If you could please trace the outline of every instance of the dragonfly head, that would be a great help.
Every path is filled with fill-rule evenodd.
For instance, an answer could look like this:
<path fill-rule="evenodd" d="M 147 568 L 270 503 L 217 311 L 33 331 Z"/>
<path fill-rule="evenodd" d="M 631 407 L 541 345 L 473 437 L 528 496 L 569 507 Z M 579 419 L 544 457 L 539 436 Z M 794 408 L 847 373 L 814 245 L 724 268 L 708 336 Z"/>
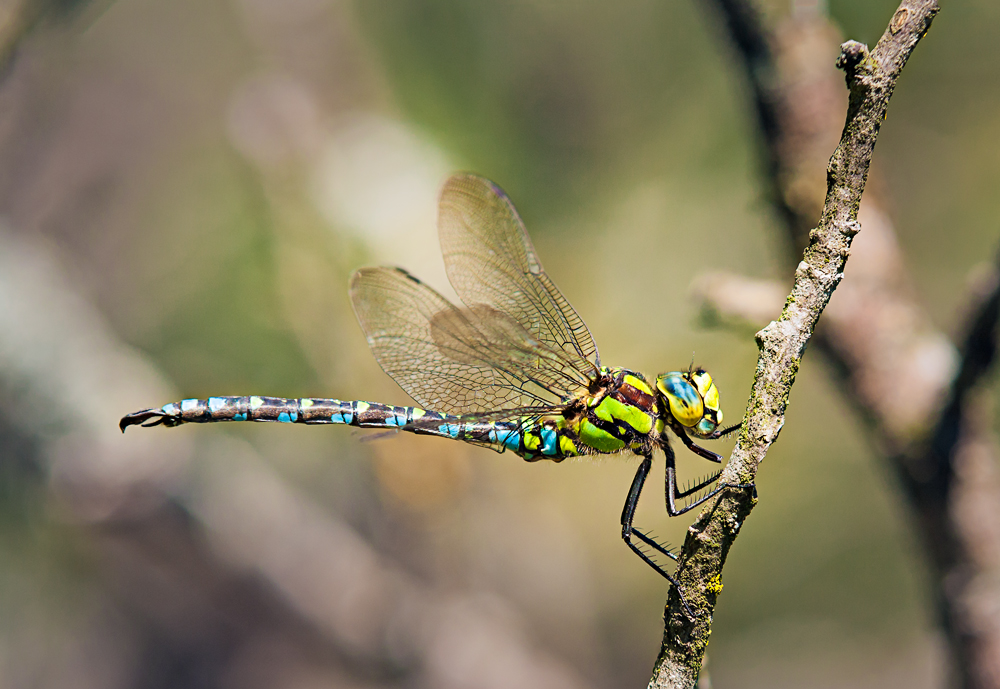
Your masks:
<path fill-rule="evenodd" d="M 723 416 L 720 406 L 718 390 L 709 374 L 701 368 L 682 372 L 668 372 L 657 377 L 656 386 L 666 403 L 672 416 L 695 436 L 703 438 L 712 438 L 722 421 Z"/>

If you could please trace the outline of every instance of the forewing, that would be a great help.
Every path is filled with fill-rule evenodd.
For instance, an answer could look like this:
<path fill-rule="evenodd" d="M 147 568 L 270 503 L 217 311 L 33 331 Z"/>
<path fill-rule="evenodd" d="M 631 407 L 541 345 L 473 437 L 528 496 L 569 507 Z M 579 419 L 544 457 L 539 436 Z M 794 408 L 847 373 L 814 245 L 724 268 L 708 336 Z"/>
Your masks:
<path fill-rule="evenodd" d="M 354 309 L 373 353 L 382 368 L 416 401 L 429 409 L 454 414 L 557 405 L 579 393 L 579 383 L 554 372 L 538 362 L 560 357 L 562 352 L 553 352 L 540 343 L 515 320 L 486 305 L 469 308 L 456 307 L 434 290 L 402 269 L 379 267 L 358 270 L 351 279 L 350 293 Z"/>
<path fill-rule="evenodd" d="M 542 362 L 544 366 L 558 367 L 560 376 L 571 377 L 584 383 L 595 375 L 599 366 L 599 356 L 592 336 L 581 318 L 545 273 L 516 209 L 503 191 L 491 181 L 474 175 L 463 174 L 450 177 L 442 192 L 439 209 L 439 232 L 443 255 L 450 281 L 465 304 L 474 310 L 478 304 L 484 304 L 501 312 L 524 328 L 549 351 L 560 355 Z"/>

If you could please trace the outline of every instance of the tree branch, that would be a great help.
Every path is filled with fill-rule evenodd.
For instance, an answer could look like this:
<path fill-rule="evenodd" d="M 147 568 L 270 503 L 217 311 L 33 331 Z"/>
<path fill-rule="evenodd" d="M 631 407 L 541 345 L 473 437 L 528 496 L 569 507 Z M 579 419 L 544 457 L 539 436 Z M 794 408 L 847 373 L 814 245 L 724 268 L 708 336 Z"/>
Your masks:
<path fill-rule="evenodd" d="M 827 194 L 819 224 L 809 235 L 809 243 L 795 272 L 794 284 L 780 317 L 756 334 L 760 353 L 752 391 L 737 445 L 719 481 L 747 485 L 755 480 L 757 468 L 782 427 L 789 394 L 807 344 L 819 318 L 841 280 L 852 241 L 860 229 L 857 218 L 874 146 L 899 74 L 913 49 L 928 29 L 939 8 L 935 0 L 903 0 L 874 50 L 852 40 L 843 45 L 838 66 L 845 70 L 850 97 L 846 123 L 840 141 L 827 167 Z M 693 687 L 698 677 L 711 628 L 712 613 L 721 587 L 721 574 L 728 552 L 757 499 L 752 489 L 730 489 L 701 513 L 689 530 L 675 575 L 696 618 L 686 616 L 677 591 L 671 588 L 665 614 L 666 621 L 663 642 L 649 687 Z"/>
<path fill-rule="evenodd" d="M 880 205 L 878 195 L 867 194 L 862 212 L 865 234 L 852 249 L 851 275 L 829 307 L 814 342 L 832 364 L 847 400 L 853 405 L 884 455 L 916 517 L 910 521 L 924 545 L 931 568 L 930 584 L 957 680 L 966 688 L 1000 687 L 1000 617 L 996 613 L 1000 599 L 1000 480 L 996 468 L 1000 452 L 989 424 L 983 421 L 985 401 L 973 395 L 975 384 L 990 364 L 996 340 L 996 280 L 975 299 L 981 308 L 966 331 L 965 345 L 959 354 L 918 302 L 889 216 Z M 802 104 L 832 101 L 840 90 L 822 66 L 836 33 L 818 11 L 801 11 L 767 31 L 750 0 L 716 0 L 745 70 L 757 108 L 772 199 L 794 245 L 801 245 L 813 210 L 813 171 L 821 168 L 822 151 L 838 128 L 821 109 Z M 745 312 L 739 303 L 702 289 L 705 298 L 719 307 L 721 318 L 739 317 L 732 308 Z"/>

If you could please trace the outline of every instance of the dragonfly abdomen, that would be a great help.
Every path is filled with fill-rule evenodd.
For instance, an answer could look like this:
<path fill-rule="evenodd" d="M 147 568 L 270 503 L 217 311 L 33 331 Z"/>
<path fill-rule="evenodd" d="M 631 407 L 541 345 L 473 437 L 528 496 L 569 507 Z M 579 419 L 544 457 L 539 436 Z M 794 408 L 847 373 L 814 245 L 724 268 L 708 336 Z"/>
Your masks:
<path fill-rule="evenodd" d="M 187 423 L 207 423 L 233 421 L 244 421 L 319 424 L 341 424 L 359 427 L 382 428 L 403 428 L 417 419 L 440 420 L 459 419 L 413 407 L 394 406 L 363 401 L 344 401 L 333 399 L 301 398 L 283 398 L 256 396 L 233 396 L 202 399 L 188 399 L 166 405 L 159 409 L 148 409 L 125 416 L 120 423 L 123 430 L 128 426 L 140 424 L 148 426 L 158 425 L 175 426 Z"/>
<path fill-rule="evenodd" d="M 156 426 L 163 425 L 170 427 L 188 423 L 209 423 L 239 421 L 315 424 L 341 424 L 364 428 L 396 429 L 423 435 L 431 435 L 487 446 L 500 452 L 510 450 L 530 461 L 541 459 L 559 460 L 579 454 L 576 445 L 566 436 L 565 429 L 537 422 L 490 421 L 440 413 L 415 407 L 393 406 L 374 402 L 311 398 L 283 398 L 256 396 L 233 396 L 202 399 L 188 399 L 166 405 L 158 409 L 148 409 L 130 414 L 120 421 L 122 430 L 132 425 Z"/>
<path fill-rule="evenodd" d="M 209 423 L 239 421 L 315 424 L 341 424 L 364 428 L 398 429 L 418 434 L 431 435 L 492 446 L 499 451 L 507 449 L 522 453 L 522 437 L 532 444 L 530 435 L 523 434 L 516 424 L 505 422 L 484 422 L 414 407 L 395 406 L 366 401 L 313 398 L 282 398 L 258 396 L 228 396 L 203 399 L 188 399 L 165 405 L 161 408 L 144 410 L 130 414 L 120 421 L 122 430 L 132 425 L 154 426 L 161 425 L 172 427 L 187 423 Z"/>

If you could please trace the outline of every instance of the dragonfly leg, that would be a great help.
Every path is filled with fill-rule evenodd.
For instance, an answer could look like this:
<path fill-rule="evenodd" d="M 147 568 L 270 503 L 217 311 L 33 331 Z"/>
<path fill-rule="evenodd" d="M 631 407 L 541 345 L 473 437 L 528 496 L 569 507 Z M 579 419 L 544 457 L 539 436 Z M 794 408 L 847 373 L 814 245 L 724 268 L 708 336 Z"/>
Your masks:
<path fill-rule="evenodd" d="M 722 471 L 716 472 L 683 491 L 679 490 L 677 486 L 675 458 L 673 449 L 664 442 L 663 446 L 666 458 L 666 464 L 665 477 L 666 481 L 665 492 L 667 513 L 671 516 L 678 516 L 685 513 L 702 504 L 722 491 L 727 488 L 756 488 L 754 483 L 744 484 L 720 483 L 705 495 L 690 503 L 678 508 L 677 501 L 696 493 L 716 481 Z M 690 447 L 707 451 L 691 442 L 689 438 L 685 438 Z"/>
<path fill-rule="evenodd" d="M 688 605 L 678 582 L 636 544 L 632 540 L 632 535 L 656 551 L 676 561 L 676 556 L 666 548 L 647 535 L 634 528 L 633 523 L 635 512 L 642 489 L 653 462 L 650 456 L 645 456 L 640 464 L 629 490 L 621 517 L 622 531 L 622 537 L 628 547 L 634 552 L 646 563 L 673 585 L 677 591 L 683 606 L 689 617 L 693 619 L 695 615 Z"/>
<path fill-rule="evenodd" d="M 722 459 L 721 455 L 702 447 L 694 442 L 687 434 L 685 429 L 681 427 L 674 427 L 674 432 L 685 446 L 688 449 L 699 456 L 715 463 L 721 463 Z"/>
<path fill-rule="evenodd" d="M 717 439 L 728 435 L 738 430 L 742 427 L 742 422 L 733 425 L 717 431 L 712 435 L 712 439 Z"/>

